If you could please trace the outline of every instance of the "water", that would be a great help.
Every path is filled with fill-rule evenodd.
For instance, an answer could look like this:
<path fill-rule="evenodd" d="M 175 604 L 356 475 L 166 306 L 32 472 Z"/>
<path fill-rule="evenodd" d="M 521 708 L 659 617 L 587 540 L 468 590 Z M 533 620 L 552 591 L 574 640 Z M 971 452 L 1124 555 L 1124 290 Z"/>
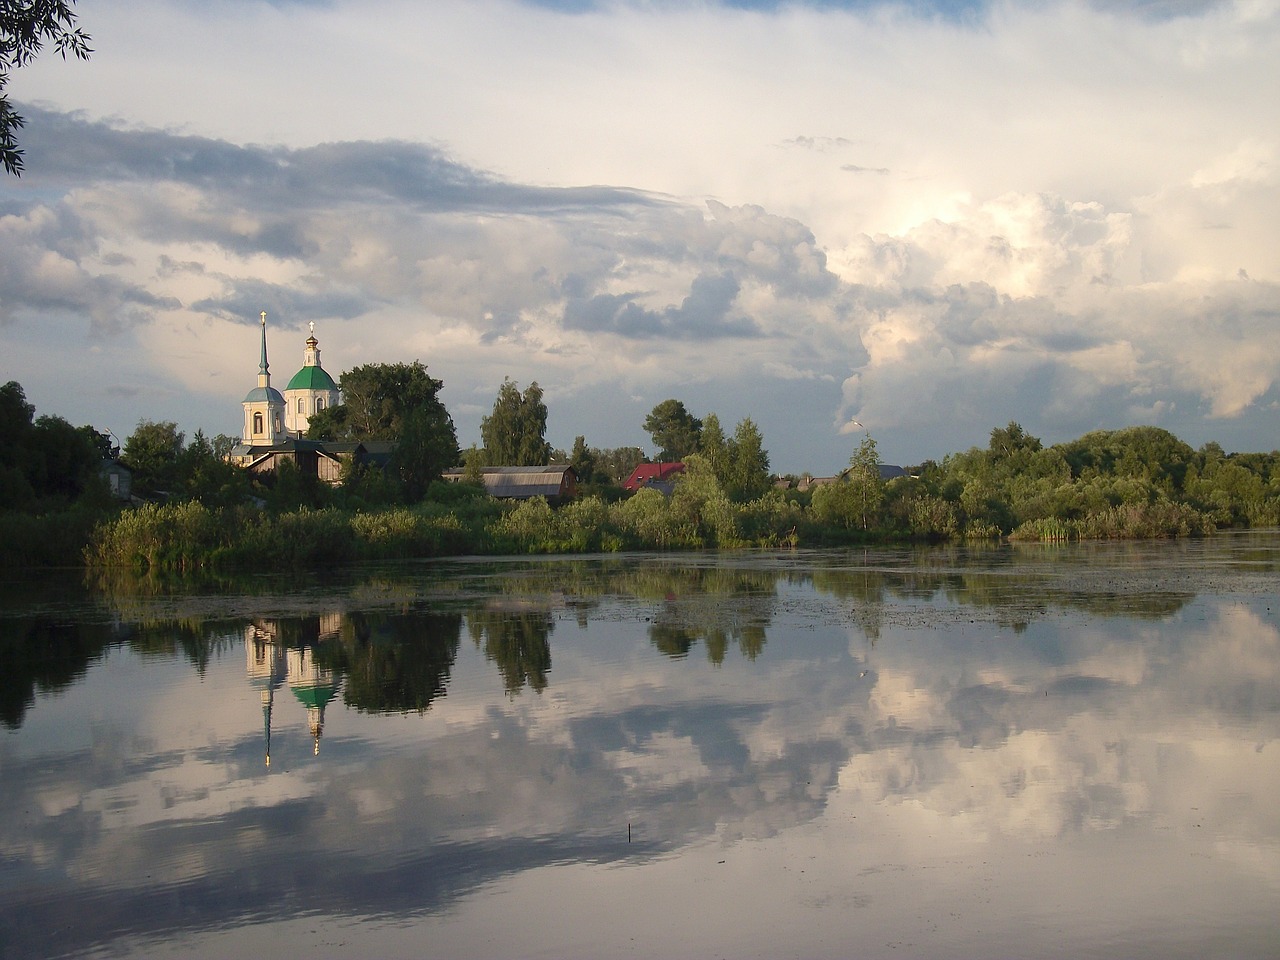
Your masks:
<path fill-rule="evenodd" d="M 1247 533 L 1176 543 L 447 561 L 263 579 L 180 593 L 145 584 L 9 579 L 0 592 L 0 956 L 233 957 L 290 951 L 313 957 L 1271 957 L 1280 952 L 1280 533 Z"/>

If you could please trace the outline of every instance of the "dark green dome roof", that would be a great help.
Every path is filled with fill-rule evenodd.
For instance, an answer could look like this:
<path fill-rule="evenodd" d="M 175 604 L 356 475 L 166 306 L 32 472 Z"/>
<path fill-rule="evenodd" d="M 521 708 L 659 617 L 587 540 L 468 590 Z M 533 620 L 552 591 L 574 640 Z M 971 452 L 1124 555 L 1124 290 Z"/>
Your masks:
<path fill-rule="evenodd" d="M 302 367 L 288 383 L 286 390 L 327 390 L 336 391 L 338 387 L 330 375 L 320 365 Z"/>
<path fill-rule="evenodd" d="M 307 707 L 323 707 L 336 698 L 337 691 L 335 684 L 318 684 L 314 686 L 293 686 L 293 692 L 297 700 Z"/>

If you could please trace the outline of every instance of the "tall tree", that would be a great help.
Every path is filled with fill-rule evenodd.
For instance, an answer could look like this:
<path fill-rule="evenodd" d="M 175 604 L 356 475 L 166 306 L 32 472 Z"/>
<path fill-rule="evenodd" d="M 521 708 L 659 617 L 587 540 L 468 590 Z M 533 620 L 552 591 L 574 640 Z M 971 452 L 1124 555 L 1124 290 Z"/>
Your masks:
<path fill-rule="evenodd" d="M 52 43 L 64 59 L 70 54 L 79 59 L 87 60 L 92 50 L 89 45 L 91 37 L 78 27 L 72 0 L 0 0 L 0 162 L 8 174 L 20 176 L 24 166 L 23 153 L 18 144 L 15 132 L 25 124 L 24 118 L 16 112 L 4 91 L 12 70 L 26 66 L 40 53 L 46 43 Z"/>
<path fill-rule="evenodd" d="M 584 436 L 580 435 L 575 438 L 574 446 L 569 461 L 580 483 L 587 484 L 592 483 L 597 472 L 597 454 L 586 443 Z"/>
<path fill-rule="evenodd" d="M 480 426 L 487 464 L 494 466 L 545 466 L 549 461 L 551 449 L 545 438 L 547 411 L 543 398 L 543 391 L 534 380 L 522 395 L 516 383 L 504 378 L 490 416 L 484 417 Z"/>
<path fill-rule="evenodd" d="M 447 414 L 443 416 L 429 408 L 421 407 L 410 411 L 404 417 L 392 461 L 409 500 L 415 501 L 421 498 L 431 483 L 441 478 L 443 471 L 458 464 L 459 452 L 453 425 Z"/>
<path fill-rule="evenodd" d="M 763 445 L 763 438 L 759 429 L 750 418 L 746 418 L 737 425 L 734 436 L 728 444 L 728 462 L 727 481 L 724 485 L 727 494 L 735 501 L 746 502 L 762 496 L 770 487 L 769 456 Z"/>
<path fill-rule="evenodd" d="M 709 413 L 704 420 L 701 431 L 698 451 L 706 462 L 710 465 L 722 487 L 727 490 L 730 482 L 730 449 L 718 417 L 715 413 Z"/>
<path fill-rule="evenodd" d="M 851 485 L 862 529 L 868 529 L 873 519 L 877 518 L 879 509 L 884 500 L 884 483 L 880 471 L 881 461 L 879 457 L 876 442 L 868 433 L 861 442 L 858 449 L 851 457 L 847 480 Z"/>
<path fill-rule="evenodd" d="M 651 436 L 655 445 L 659 448 L 658 459 L 665 461 L 679 461 L 698 450 L 703 423 L 688 412 L 681 401 L 669 398 L 657 404 L 646 418 L 643 427 Z"/>

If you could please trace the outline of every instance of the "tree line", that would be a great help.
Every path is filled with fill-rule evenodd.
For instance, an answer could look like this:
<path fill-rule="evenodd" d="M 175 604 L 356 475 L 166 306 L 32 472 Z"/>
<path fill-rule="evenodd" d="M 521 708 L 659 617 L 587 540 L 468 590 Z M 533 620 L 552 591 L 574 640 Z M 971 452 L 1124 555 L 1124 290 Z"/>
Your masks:
<path fill-rule="evenodd" d="M 453 422 L 438 395 L 443 384 L 418 362 L 359 366 L 341 375 L 342 403 L 313 416 L 307 436 L 321 441 L 383 441 L 393 452 L 384 466 L 348 460 L 341 483 L 331 487 L 284 464 L 272 477 L 255 479 L 226 459 L 237 438 L 196 434 L 189 443 L 173 422 L 140 421 L 119 452 L 146 507 L 131 510 L 111 502 L 99 471 L 104 459 L 115 452 L 111 438 L 34 411 L 17 382 L 0 387 L 0 528 L 5 563 L 83 563 L 189 570 L 260 563 L 295 565 L 352 559 L 478 553 L 848 544 L 890 541 L 1010 538 L 1044 540 L 1201 535 L 1226 526 L 1280 526 L 1280 453 L 1227 453 L 1212 443 L 1195 450 L 1166 430 L 1146 426 L 1094 432 L 1048 447 L 1015 422 L 992 430 L 988 444 L 921 464 L 888 479 L 871 434 L 864 435 L 838 478 L 774 477 L 760 429 L 747 417 L 728 436 L 714 412 L 696 418 L 675 398 L 657 404 L 643 422 L 659 459 L 686 465 L 670 496 L 651 488 L 627 497 L 619 485 L 646 453 L 638 447 L 593 448 L 579 435 L 567 454 L 546 442 L 547 409 L 541 387 L 505 381 L 481 427 L 483 446 L 460 451 Z M 485 466 L 569 463 L 580 479 L 580 496 L 564 506 L 494 501 L 479 483 L 441 483 L 441 471 L 463 463 L 474 481 Z"/>

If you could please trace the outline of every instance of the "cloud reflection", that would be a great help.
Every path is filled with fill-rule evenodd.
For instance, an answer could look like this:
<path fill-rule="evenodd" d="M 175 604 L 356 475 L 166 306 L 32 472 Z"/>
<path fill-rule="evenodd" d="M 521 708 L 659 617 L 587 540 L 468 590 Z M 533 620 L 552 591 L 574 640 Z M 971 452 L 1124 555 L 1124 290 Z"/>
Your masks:
<path fill-rule="evenodd" d="M 1222 861 L 1257 883 L 1280 884 L 1274 841 L 1280 834 L 1280 776 L 1267 756 L 1280 732 L 1280 631 L 1265 595 L 1170 593 L 1183 574 L 1121 565 L 1096 576 L 1053 562 L 1010 567 L 1007 555 L 963 559 L 905 552 L 866 559 L 827 554 L 769 562 L 748 558 L 442 565 L 430 575 L 327 587 L 313 597 L 237 597 L 262 612 L 210 657 L 97 726 L 88 747 L 63 749 L 39 740 L 40 724 L 74 722 L 86 701 L 123 682 L 111 673 L 137 661 L 114 653 L 58 699 L 37 696 L 25 724 L 0 745 L 0 805 L 19 814 L 0 824 L 0 929 L 14 956 L 49 955 L 42 931 L 59 930 L 68 953 L 123 937 L 155 937 L 302 915 L 406 916 L 437 912 L 483 886 L 553 864 L 656 863 L 707 842 L 793 842 L 816 831 L 830 851 L 870 864 L 911 857 L 906 840 L 849 832 L 852 822 L 886 816 L 951 850 L 982 841 L 996 850 L 1112 834 L 1175 845 L 1210 837 Z M 276 643 L 298 666 L 274 688 L 271 768 L 264 767 L 261 688 L 252 643 Z M 165 635 L 179 661 L 197 662 L 175 621 L 138 618 L 128 644 L 154 659 Z M 312 756 L 313 707 L 289 685 L 314 690 L 322 678 L 330 691 L 319 756 Z M 708 656 L 672 659 L 653 634 L 662 625 L 705 647 Z M 156 601 L 165 613 L 213 604 L 208 596 Z M 757 638 L 741 650 L 720 640 L 745 623 Z M 324 615 L 288 613 L 285 609 L 327 603 Z M 208 622 L 232 637 L 234 619 Z"/>

